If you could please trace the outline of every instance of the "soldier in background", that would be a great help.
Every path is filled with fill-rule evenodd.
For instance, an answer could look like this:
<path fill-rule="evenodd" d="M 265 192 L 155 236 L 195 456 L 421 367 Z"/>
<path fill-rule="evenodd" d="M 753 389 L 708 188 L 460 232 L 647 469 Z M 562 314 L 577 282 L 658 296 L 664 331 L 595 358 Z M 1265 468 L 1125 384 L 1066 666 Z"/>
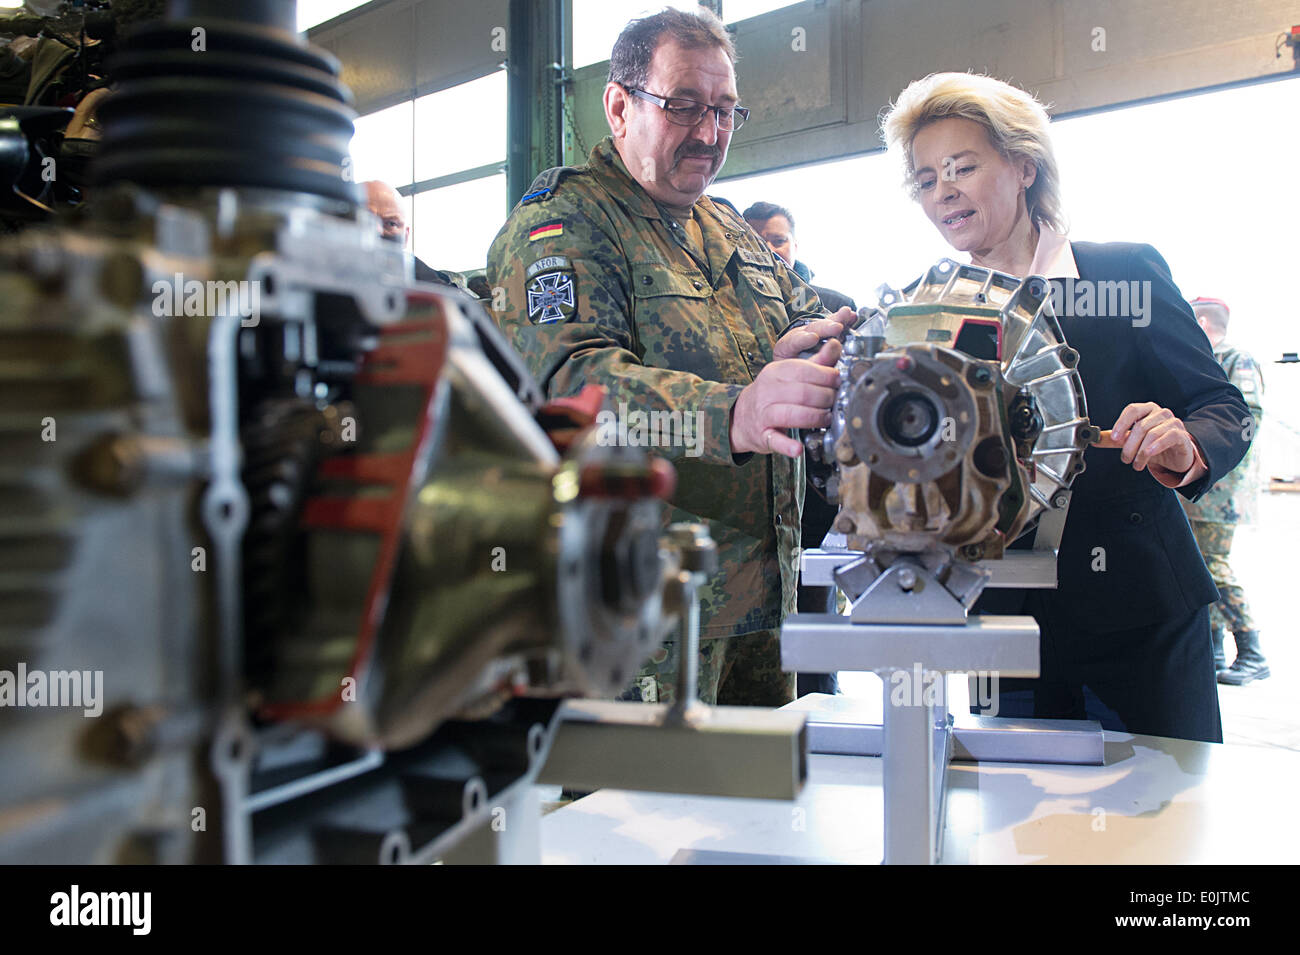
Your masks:
<path fill-rule="evenodd" d="M 794 607 L 803 473 L 800 444 L 786 429 L 826 426 L 834 399 L 841 334 L 852 313 L 826 320 L 820 304 L 727 203 L 703 195 L 725 160 L 731 135 L 749 113 L 738 106 L 732 42 L 716 15 L 670 10 L 629 23 L 615 44 L 603 104 L 612 135 L 595 146 L 585 166 L 550 169 L 535 180 L 491 246 L 487 277 L 501 303 L 493 314 L 550 398 L 572 395 L 589 383 L 602 384 L 619 413 L 677 415 L 686 440 L 651 449 L 673 461 L 679 480 L 664 521 L 708 522 L 718 548 L 719 569 L 700 590 L 699 698 L 709 702 L 778 707 L 793 698 L 794 675 L 781 672 L 778 628 Z M 671 702 L 679 660 L 676 640 L 655 654 L 626 697 Z M 794 357 L 826 340 L 812 361 Z M 797 319 L 812 323 L 781 335 Z"/>
<path fill-rule="evenodd" d="M 764 240 L 774 252 L 784 260 L 788 267 L 816 293 L 826 309 L 834 313 L 844 306 L 856 311 L 856 305 L 852 298 L 832 289 L 812 284 L 813 273 L 809 267 L 797 258 L 798 246 L 793 215 L 787 208 L 768 202 L 757 202 L 748 207 L 742 214 L 746 221 Z"/>
<path fill-rule="evenodd" d="M 1220 593 L 1220 600 L 1211 607 L 1211 629 L 1218 682 L 1231 685 L 1243 685 L 1270 675 L 1244 590 L 1237 581 L 1230 564 L 1230 553 L 1236 525 L 1255 522 L 1259 486 L 1258 457 L 1253 443 L 1240 464 L 1194 504 L 1180 497 L 1206 564 Z M 1209 339 L 1214 353 L 1233 385 L 1240 390 L 1255 421 L 1244 424 L 1257 434 L 1262 417 L 1263 379 L 1258 365 L 1248 352 L 1225 343 L 1230 312 L 1223 300 L 1200 297 L 1190 302 L 1200 326 Z M 1226 667 L 1225 630 L 1232 632 L 1238 653 L 1231 667 Z"/>
<path fill-rule="evenodd" d="M 380 220 L 380 234 L 383 239 L 399 243 L 405 250 L 409 244 L 410 227 L 406 220 L 399 194 L 392 186 L 379 180 L 371 180 L 363 183 L 366 193 L 368 210 Z M 450 274 L 431 267 L 413 255 L 414 265 L 414 276 L 417 281 L 443 285 L 458 285 Z"/>

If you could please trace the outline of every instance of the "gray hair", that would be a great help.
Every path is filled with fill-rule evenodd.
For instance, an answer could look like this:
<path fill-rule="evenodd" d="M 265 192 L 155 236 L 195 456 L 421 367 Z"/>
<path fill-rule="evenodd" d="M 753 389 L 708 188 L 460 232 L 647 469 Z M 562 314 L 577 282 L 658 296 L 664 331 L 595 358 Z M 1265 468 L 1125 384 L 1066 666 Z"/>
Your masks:
<path fill-rule="evenodd" d="M 734 67 L 737 57 L 733 42 L 721 20 L 705 7 L 691 12 L 668 8 L 659 13 L 630 21 L 620 34 L 611 52 L 609 81 L 625 88 L 643 89 L 648 81 L 651 61 L 665 35 L 685 49 L 694 49 L 714 47 L 722 49 Z"/>

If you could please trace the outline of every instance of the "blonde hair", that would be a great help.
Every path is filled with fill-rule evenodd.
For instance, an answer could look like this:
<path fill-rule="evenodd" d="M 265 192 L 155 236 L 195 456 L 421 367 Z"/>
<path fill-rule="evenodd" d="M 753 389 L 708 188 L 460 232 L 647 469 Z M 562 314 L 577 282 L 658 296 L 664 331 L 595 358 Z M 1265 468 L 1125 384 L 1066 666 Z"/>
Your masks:
<path fill-rule="evenodd" d="M 911 148 L 914 138 L 922 128 L 937 120 L 953 117 L 969 119 L 983 126 L 992 146 L 1011 163 L 1027 158 L 1037 169 L 1036 181 L 1026 190 L 1026 204 L 1032 221 L 1064 233 L 1067 228 L 1061 203 L 1059 172 L 1051 141 L 1049 117 L 1043 105 L 1029 93 L 1003 81 L 981 74 L 948 72 L 932 74 L 909 85 L 890 106 L 881 124 L 887 147 L 902 154 L 908 184 L 914 198 L 917 192 Z"/>

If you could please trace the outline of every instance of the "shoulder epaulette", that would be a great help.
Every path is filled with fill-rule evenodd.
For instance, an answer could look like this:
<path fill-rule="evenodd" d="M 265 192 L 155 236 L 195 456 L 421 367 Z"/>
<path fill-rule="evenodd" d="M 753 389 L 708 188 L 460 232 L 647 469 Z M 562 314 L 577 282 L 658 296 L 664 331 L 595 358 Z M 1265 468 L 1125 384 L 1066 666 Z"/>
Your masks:
<path fill-rule="evenodd" d="M 577 171 L 575 166 L 559 166 L 545 170 L 534 179 L 527 192 L 521 199 L 520 203 L 528 203 L 545 198 L 552 194 L 560 182 L 564 177 Z"/>
<path fill-rule="evenodd" d="M 719 196 L 711 195 L 707 197 L 714 203 L 724 206 L 736 215 L 737 218 L 742 218 L 740 211 L 728 200 Z"/>

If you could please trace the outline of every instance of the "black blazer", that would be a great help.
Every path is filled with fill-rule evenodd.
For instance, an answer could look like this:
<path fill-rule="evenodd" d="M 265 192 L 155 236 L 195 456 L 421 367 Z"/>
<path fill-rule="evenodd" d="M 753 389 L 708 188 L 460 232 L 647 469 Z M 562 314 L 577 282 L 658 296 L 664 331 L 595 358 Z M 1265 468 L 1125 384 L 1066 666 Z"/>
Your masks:
<path fill-rule="evenodd" d="M 857 306 L 852 298 L 839 292 L 829 288 L 812 285 L 810 287 L 816 292 L 823 307 L 832 314 L 836 312 L 842 307 L 848 306 L 856 312 Z"/>
<path fill-rule="evenodd" d="M 1196 441 L 1209 468 L 1208 474 L 1176 492 L 1194 501 L 1238 464 L 1249 446 L 1250 413 L 1239 390 L 1229 382 L 1160 254 L 1147 244 L 1071 242 L 1082 282 L 1115 281 L 1145 283 L 1148 324 L 1135 326 L 1133 317 L 1083 317 L 1064 309 L 1059 319 L 1067 342 L 1077 350 L 1091 424 L 1110 429 L 1128 403 L 1152 401 L 1173 411 Z M 1086 471 L 1076 479 L 1058 559 L 1058 589 L 1049 599 L 1082 631 L 1105 632 L 1142 627 L 1163 620 L 1181 619 L 1219 597 L 1173 489 L 1165 488 L 1146 471 L 1138 472 L 1121 461 L 1119 450 L 1091 448 L 1085 452 Z M 999 613 L 1016 612 L 1023 593 L 990 591 L 980 609 Z"/>

